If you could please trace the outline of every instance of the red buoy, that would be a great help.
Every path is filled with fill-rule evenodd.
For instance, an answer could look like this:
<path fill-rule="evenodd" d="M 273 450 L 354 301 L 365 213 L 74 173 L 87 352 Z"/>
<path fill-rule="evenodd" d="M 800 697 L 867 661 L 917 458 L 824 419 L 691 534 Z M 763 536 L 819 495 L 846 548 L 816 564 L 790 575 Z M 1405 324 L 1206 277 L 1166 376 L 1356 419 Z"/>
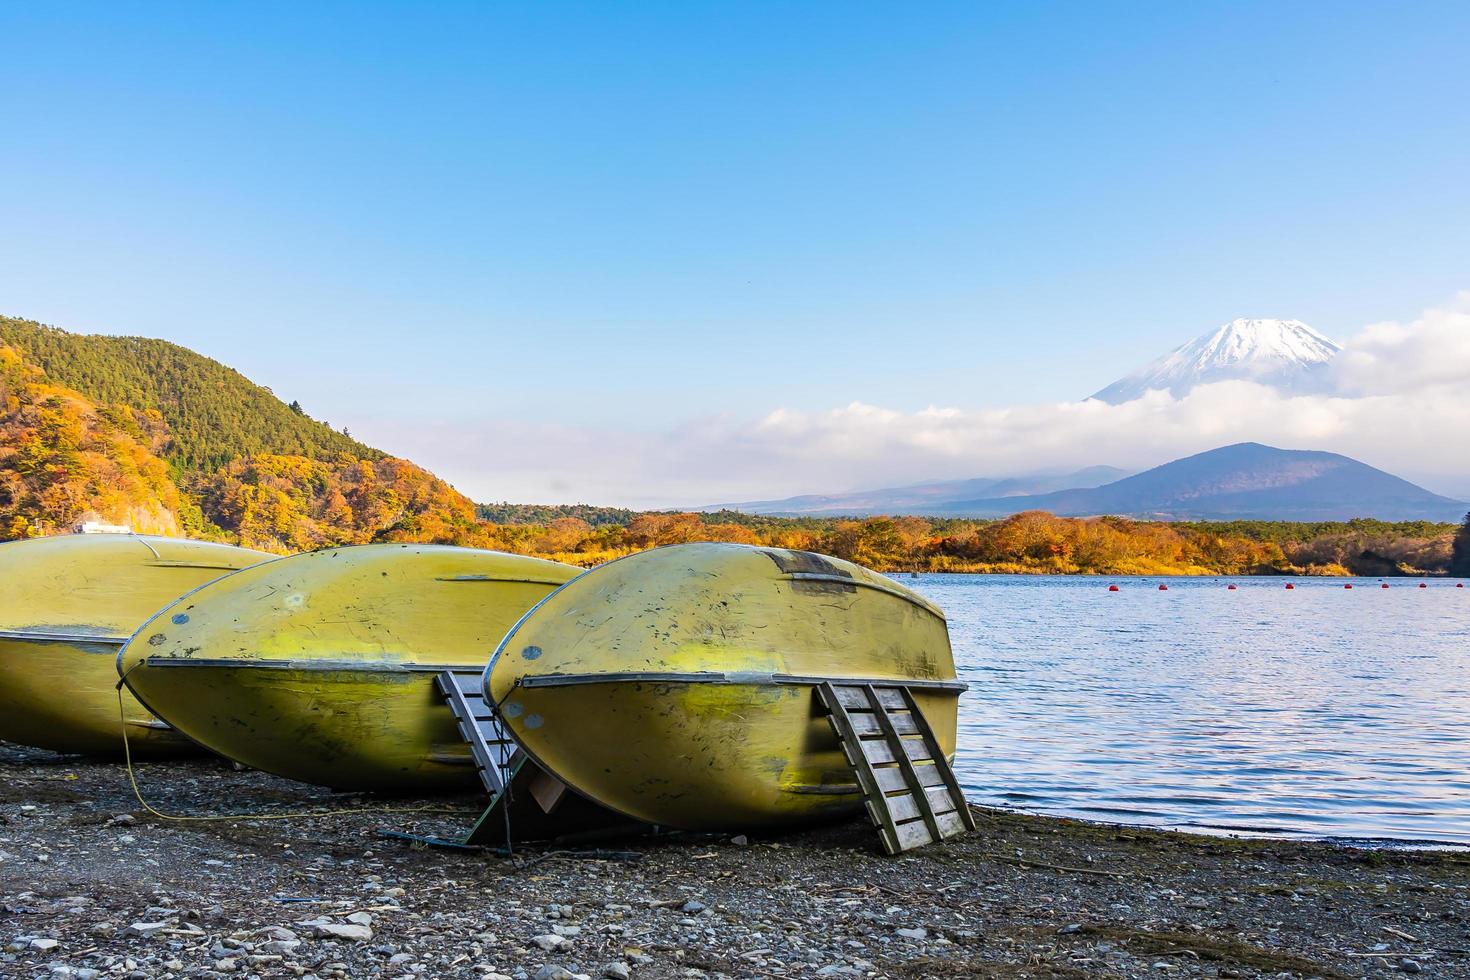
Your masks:
<path fill-rule="evenodd" d="M 1165 584 L 1161 584 L 1158 586 L 1158 590 L 1163 591 L 1167 591 L 1169 587 Z"/>
<path fill-rule="evenodd" d="M 1457 583 L 1455 588 L 1462 588 L 1464 587 L 1463 583 Z"/>
<path fill-rule="evenodd" d="M 1228 590 L 1236 590 L 1237 586 L 1234 584 L 1229 584 L 1227 587 Z"/>
<path fill-rule="evenodd" d="M 1353 587 L 1352 583 L 1348 583 L 1344 585 L 1345 590 L 1346 589 L 1352 589 Z"/>
<path fill-rule="evenodd" d="M 1115 584 L 1110 585 L 1108 591 L 1112 592 L 1116 592 L 1120 591 L 1119 586 Z"/>
<path fill-rule="evenodd" d="M 1422 582 L 1417 586 L 1422 589 L 1427 588 L 1427 584 Z"/>
<path fill-rule="evenodd" d="M 1390 587 L 1388 583 L 1384 582 L 1386 583 L 1382 583 L 1381 588 L 1383 589 L 1387 589 Z"/>
<path fill-rule="evenodd" d="M 1294 589 L 1294 584 L 1290 583 L 1285 584 L 1285 588 L 1289 590 Z"/>

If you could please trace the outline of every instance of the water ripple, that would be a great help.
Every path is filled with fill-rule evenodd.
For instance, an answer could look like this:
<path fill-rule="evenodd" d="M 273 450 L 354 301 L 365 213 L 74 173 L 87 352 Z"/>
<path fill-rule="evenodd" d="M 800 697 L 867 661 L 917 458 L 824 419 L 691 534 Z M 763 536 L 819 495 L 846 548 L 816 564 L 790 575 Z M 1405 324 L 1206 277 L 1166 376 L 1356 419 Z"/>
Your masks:
<path fill-rule="evenodd" d="M 1123 591 L 1109 594 L 1104 578 L 926 575 L 908 583 L 939 604 L 948 614 L 959 673 L 972 687 L 961 703 L 958 772 L 967 791 L 977 802 L 1130 823 L 1276 834 L 1470 843 L 1470 642 L 1470 591 L 1435 581 L 1428 589 L 1342 589 L 1342 580 L 1311 580 L 1287 591 L 1276 580 L 1218 579 L 1172 581 L 1165 593 L 1146 582 L 1119 580 Z"/>

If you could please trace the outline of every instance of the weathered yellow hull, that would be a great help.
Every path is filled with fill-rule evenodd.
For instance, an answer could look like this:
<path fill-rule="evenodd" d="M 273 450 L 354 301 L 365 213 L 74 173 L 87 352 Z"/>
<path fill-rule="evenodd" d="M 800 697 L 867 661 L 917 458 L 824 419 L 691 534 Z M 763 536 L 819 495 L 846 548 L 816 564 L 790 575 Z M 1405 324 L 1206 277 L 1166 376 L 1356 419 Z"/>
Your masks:
<path fill-rule="evenodd" d="M 290 778 L 345 790 L 432 791 L 474 787 L 477 775 L 452 715 L 434 690 L 434 675 L 445 668 L 483 667 L 508 627 L 535 603 L 582 570 L 553 562 L 480 550 L 423 545 L 372 545 L 294 556 L 241 572 L 185 596 L 141 628 L 119 657 L 118 668 L 139 700 L 197 742 L 241 763 Z"/>
<path fill-rule="evenodd" d="M 840 816 L 861 809 L 861 795 L 828 723 L 818 710 L 812 690 L 823 681 L 908 684 L 947 756 L 955 752 L 957 699 L 966 685 L 956 680 L 946 625 L 939 610 L 901 585 L 851 563 L 804 553 L 739 545 L 701 544 L 656 549 L 596 568 L 549 596 L 505 637 L 487 673 L 487 690 L 519 744 L 541 765 L 580 793 L 611 809 L 650 823 L 689 829 L 777 826 Z"/>
<path fill-rule="evenodd" d="M 129 746 L 136 755 L 151 756 L 199 752 L 199 747 L 152 716 L 125 690 L 119 703 L 115 658 L 130 633 L 166 603 L 208 581 L 271 556 L 218 544 L 147 536 L 117 535 L 69 535 L 0 544 L 0 739 L 56 751 L 95 754 L 123 754 L 122 725 L 126 722 Z"/>

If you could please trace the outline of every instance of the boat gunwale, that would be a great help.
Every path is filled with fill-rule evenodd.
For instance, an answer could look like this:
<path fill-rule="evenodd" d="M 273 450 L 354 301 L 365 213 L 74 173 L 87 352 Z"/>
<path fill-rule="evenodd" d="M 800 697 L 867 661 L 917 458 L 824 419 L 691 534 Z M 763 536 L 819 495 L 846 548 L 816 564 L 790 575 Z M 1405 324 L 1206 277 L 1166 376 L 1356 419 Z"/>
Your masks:
<path fill-rule="evenodd" d="M 526 688 L 572 686 L 605 683 L 702 683 L 724 685 L 740 685 L 815 686 L 825 683 L 887 687 L 903 686 L 919 690 L 954 691 L 957 695 L 969 691 L 969 682 L 958 680 L 891 677 L 883 678 L 843 675 L 813 675 L 780 673 L 700 671 L 696 672 L 644 671 L 571 674 L 551 674 L 524 676 L 516 679 L 512 686 Z"/>
<path fill-rule="evenodd" d="M 477 662 L 462 664 L 427 664 L 412 662 L 358 660 L 346 659 L 317 659 L 277 660 L 243 657 L 223 658 L 166 657 L 144 656 L 135 666 L 167 668 L 174 667 L 255 668 L 263 669 L 326 672 L 377 673 L 414 673 L 437 674 L 446 671 L 461 671 L 477 667 Z"/>
<path fill-rule="evenodd" d="M 75 632 L 49 631 L 40 629 L 28 630 L 20 630 L 0 629 L 0 640 L 15 640 L 33 642 L 51 641 L 66 643 L 87 643 L 123 646 L 130 640 L 132 634 L 122 635 L 94 634 Z"/>

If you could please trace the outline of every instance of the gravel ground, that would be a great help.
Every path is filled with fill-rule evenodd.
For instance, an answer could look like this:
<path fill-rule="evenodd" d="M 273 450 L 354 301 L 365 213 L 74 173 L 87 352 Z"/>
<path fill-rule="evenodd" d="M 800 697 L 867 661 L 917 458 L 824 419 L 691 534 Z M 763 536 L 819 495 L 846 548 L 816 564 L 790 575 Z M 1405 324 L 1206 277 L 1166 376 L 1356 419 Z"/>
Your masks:
<path fill-rule="evenodd" d="M 1277 976 L 1470 975 L 1470 855 L 1372 850 L 1324 844 L 1210 838 L 976 810 L 980 832 L 894 860 L 879 855 L 873 830 L 859 822 L 783 836 L 690 836 L 603 842 L 595 851 L 526 846 L 513 855 L 434 849 L 382 836 L 383 829 L 462 836 L 472 813 L 403 812 L 424 805 L 472 810 L 477 799 L 421 800 L 345 797 L 208 760 L 139 766 L 139 779 L 150 802 L 166 811 L 199 814 L 365 807 L 371 812 L 262 821 L 172 822 L 139 809 L 121 766 L 0 745 L 0 977 L 445 977 L 512 978 L 625 977 Z"/>

